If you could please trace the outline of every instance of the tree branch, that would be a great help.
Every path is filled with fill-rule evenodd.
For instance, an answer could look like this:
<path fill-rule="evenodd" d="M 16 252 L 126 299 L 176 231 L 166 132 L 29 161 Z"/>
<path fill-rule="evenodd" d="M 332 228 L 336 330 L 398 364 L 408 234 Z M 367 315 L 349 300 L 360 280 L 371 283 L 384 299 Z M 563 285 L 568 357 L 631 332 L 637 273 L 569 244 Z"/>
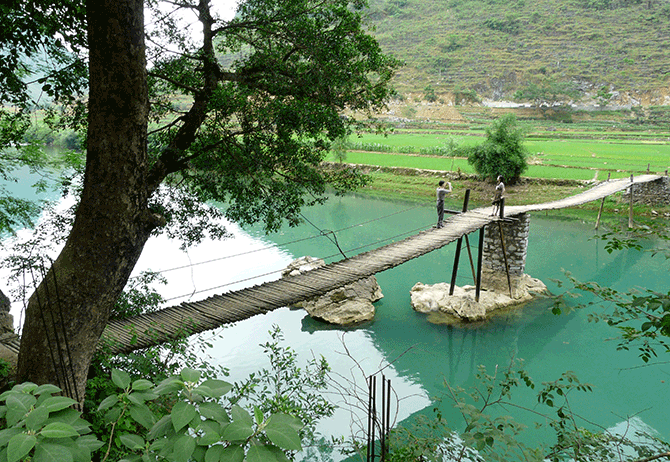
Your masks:
<path fill-rule="evenodd" d="M 154 72 L 148 71 L 148 76 L 154 77 L 165 81 L 181 89 L 185 90 L 194 94 L 198 93 L 200 90 L 196 88 L 182 83 L 176 80 L 166 76 Z"/>

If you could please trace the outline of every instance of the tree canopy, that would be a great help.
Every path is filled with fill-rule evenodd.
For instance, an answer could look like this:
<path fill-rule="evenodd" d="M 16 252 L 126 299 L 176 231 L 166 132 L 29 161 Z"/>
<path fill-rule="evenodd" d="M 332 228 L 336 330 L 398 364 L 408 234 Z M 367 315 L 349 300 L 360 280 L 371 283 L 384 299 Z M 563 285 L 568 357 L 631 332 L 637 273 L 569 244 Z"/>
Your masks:
<path fill-rule="evenodd" d="M 486 130 L 486 139 L 484 143 L 476 146 L 464 148 L 469 163 L 474 166 L 477 173 L 486 179 L 495 180 L 498 175 L 502 175 L 506 182 L 515 183 L 527 168 L 527 149 L 523 146 L 524 134 L 517 124 L 514 114 L 507 114 L 494 121 Z"/>
<path fill-rule="evenodd" d="M 354 173 L 344 170 L 334 173 L 320 167 L 331 141 L 345 134 L 356 119 L 342 115 L 347 111 L 366 111 L 380 107 L 391 94 L 389 82 L 400 62 L 383 54 L 378 44 L 365 30 L 362 13 L 366 2 L 343 0 L 251 0 L 241 3 L 232 20 L 219 19 L 209 3 L 189 0 L 178 3 L 134 0 L 89 1 L 85 6 L 89 76 L 87 101 L 85 112 L 71 122 L 86 130 L 86 163 L 79 203 L 66 244 L 28 303 L 19 362 L 19 379 L 42 383 L 56 379 L 65 392 L 80 402 L 90 359 L 111 311 L 150 234 L 165 231 L 195 242 L 207 231 L 222 236 L 226 231 L 210 219 L 218 210 L 201 205 L 206 201 L 219 201 L 227 218 L 244 223 L 263 221 L 267 230 L 276 230 L 285 222 L 298 223 L 302 206 L 325 200 L 328 184 L 341 191 L 364 181 Z M 179 23 L 186 19 L 199 23 L 197 37 Z M 60 321 L 44 325 L 44 315 Z M 150 13 L 150 22 L 144 19 L 145 6 Z"/>

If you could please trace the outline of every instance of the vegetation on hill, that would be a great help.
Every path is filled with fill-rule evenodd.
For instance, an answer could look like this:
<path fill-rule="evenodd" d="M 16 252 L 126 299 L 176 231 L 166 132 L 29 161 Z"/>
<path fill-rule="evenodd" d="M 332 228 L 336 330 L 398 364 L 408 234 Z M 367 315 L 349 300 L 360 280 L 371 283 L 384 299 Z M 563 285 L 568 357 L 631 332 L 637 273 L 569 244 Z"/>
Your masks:
<path fill-rule="evenodd" d="M 472 98 L 478 95 L 489 98 L 511 100 L 518 91 L 526 91 L 526 100 L 571 98 L 576 91 L 585 101 L 597 104 L 630 102 L 630 98 L 639 98 L 643 104 L 664 104 L 669 80 L 670 44 L 670 2 L 666 0 L 520 0 L 449 0 L 442 2 L 423 0 L 371 0 L 370 19 L 383 49 L 406 62 L 406 66 L 397 76 L 396 85 L 401 94 L 416 91 L 428 96 L 452 93 L 455 100 Z M 528 90 L 534 90 L 536 97 L 529 96 Z"/>

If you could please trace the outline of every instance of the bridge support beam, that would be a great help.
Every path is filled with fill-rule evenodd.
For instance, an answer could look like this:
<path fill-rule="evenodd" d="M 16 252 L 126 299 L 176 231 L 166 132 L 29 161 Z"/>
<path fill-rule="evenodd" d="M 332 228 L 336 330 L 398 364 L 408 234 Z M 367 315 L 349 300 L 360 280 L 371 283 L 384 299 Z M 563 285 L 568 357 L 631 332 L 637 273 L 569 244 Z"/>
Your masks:
<path fill-rule="evenodd" d="M 483 264 L 485 271 L 504 274 L 508 271 L 511 276 L 519 276 L 524 275 L 530 225 L 530 216 L 527 212 L 514 217 L 515 221 L 503 222 L 500 223 L 500 227 L 496 226 L 487 226 L 484 238 L 483 255 Z M 501 239 L 501 230 L 504 237 Z"/>

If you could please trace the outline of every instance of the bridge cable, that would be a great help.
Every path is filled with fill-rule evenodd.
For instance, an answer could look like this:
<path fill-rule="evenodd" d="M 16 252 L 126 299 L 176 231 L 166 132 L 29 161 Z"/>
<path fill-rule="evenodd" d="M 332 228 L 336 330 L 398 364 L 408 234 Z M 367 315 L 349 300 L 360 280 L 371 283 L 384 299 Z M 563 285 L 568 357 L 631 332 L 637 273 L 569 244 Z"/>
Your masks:
<path fill-rule="evenodd" d="M 275 248 L 294 244 L 305 241 L 321 237 L 325 234 L 320 234 L 298 239 L 279 244 L 276 244 L 231 255 L 228 255 L 186 265 L 183 265 L 162 270 L 154 271 L 157 273 L 163 273 L 191 267 L 237 257 Z M 391 217 L 392 216 L 410 211 L 423 206 L 425 206 L 422 204 L 379 217 L 359 223 L 350 225 L 330 232 L 335 233 L 362 226 Z"/>
<path fill-rule="evenodd" d="M 337 236 L 334 231 L 330 230 L 323 230 L 321 229 L 304 216 L 301 212 L 300 215 L 304 220 L 315 228 L 319 231 L 321 236 L 328 238 L 338 249 L 345 260 L 347 257 L 341 248 L 337 240 Z M 333 238 L 328 235 L 332 234 Z"/>
<path fill-rule="evenodd" d="M 281 273 L 284 269 L 284 268 L 272 271 L 245 278 L 209 288 L 191 292 L 191 293 L 172 297 L 162 300 L 165 302 L 187 297 L 192 297 L 193 295 L 214 290 L 249 281 L 263 277 Z M 410 235 L 413 235 L 428 228 L 424 227 L 421 227 L 375 242 L 362 245 L 351 249 L 347 249 L 347 252 L 359 250 L 391 240 Z M 340 254 L 333 254 L 322 258 L 325 260 L 337 257 Z"/>

